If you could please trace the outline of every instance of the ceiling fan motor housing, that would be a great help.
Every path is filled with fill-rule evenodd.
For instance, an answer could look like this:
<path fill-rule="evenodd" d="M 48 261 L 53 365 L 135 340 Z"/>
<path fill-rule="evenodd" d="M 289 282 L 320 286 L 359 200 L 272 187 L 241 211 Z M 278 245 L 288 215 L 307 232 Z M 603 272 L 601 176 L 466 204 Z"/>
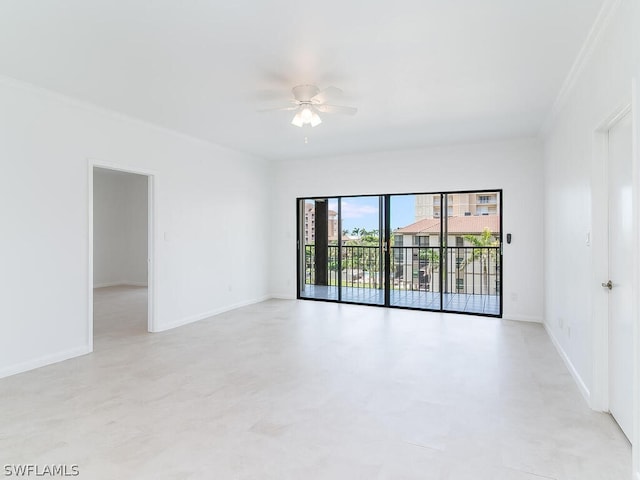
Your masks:
<path fill-rule="evenodd" d="M 297 101 L 306 103 L 311 101 L 312 97 L 318 94 L 320 91 L 318 87 L 313 85 L 300 85 L 293 87 L 292 91 L 294 96 Z"/>

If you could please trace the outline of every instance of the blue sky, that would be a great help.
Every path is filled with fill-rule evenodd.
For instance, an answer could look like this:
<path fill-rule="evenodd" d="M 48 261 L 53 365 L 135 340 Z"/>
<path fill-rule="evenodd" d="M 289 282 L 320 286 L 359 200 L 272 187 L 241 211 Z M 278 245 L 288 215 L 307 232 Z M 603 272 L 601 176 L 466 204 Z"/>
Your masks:
<path fill-rule="evenodd" d="M 364 228 L 368 230 L 378 229 L 379 205 L 379 197 L 375 196 L 365 196 L 361 197 L 348 197 L 342 199 L 342 228 L 350 232 L 355 228 Z M 391 197 L 391 226 L 392 230 L 409 225 L 415 221 L 415 195 L 396 195 Z M 337 199 L 329 199 L 329 208 L 333 210 L 337 211 Z"/>

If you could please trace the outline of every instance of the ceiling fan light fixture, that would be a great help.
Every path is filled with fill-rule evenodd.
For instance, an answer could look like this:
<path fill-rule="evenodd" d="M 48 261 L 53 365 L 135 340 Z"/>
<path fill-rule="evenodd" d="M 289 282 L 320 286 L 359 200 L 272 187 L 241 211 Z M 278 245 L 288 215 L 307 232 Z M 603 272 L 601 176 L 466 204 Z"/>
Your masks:
<path fill-rule="evenodd" d="M 305 106 L 298 110 L 291 122 L 294 126 L 301 127 L 305 125 L 311 125 L 313 128 L 323 122 L 320 117 L 313 109 L 308 106 Z"/>
<path fill-rule="evenodd" d="M 312 115 L 310 122 L 309 122 L 313 128 L 323 122 L 322 121 L 320 117 L 317 113 L 313 112 Z"/>
<path fill-rule="evenodd" d="M 304 125 L 301 114 L 300 112 L 297 112 L 291 122 L 294 126 L 301 127 Z"/>
<path fill-rule="evenodd" d="M 292 106 L 263 110 L 260 111 L 296 111 L 291 124 L 298 127 L 302 127 L 306 125 L 317 126 L 323 122 L 319 113 L 328 114 L 336 114 L 355 115 L 357 111 L 355 107 L 339 105 L 328 103 L 333 96 L 339 95 L 343 92 L 335 87 L 331 86 L 321 91 L 317 86 L 304 84 L 293 87 L 292 91 L 294 98 L 291 100 Z"/>
<path fill-rule="evenodd" d="M 308 124 L 311 123 L 313 117 L 313 113 L 311 109 L 307 106 L 305 106 L 301 111 L 301 118 L 304 124 Z"/>

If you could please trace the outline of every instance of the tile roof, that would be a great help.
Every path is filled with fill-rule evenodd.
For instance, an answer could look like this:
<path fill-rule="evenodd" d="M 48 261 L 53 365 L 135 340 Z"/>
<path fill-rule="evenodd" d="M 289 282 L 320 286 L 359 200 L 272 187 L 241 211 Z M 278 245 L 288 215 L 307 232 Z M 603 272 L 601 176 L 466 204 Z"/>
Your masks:
<path fill-rule="evenodd" d="M 486 227 L 493 233 L 498 233 L 500 229 L 500 216 L 494 215 L 481 215 L 477 216 L 457 216 L 448 218 L 448 234 L 463 234 L 482 233 Z M 427 218 L 414 223 L 405 227 L 400 228 L 394 231 L 394 233 L 410 234 L 429 233 L 439 234 L 440 230 L 440 218 Z"/>

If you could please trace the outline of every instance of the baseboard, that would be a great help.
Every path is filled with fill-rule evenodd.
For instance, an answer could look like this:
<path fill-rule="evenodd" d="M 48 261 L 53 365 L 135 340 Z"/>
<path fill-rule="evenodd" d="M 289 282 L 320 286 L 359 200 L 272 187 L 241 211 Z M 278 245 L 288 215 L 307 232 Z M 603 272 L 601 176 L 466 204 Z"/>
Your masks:
<path fill-rule="evenodd" d="M 295 300 L 297 296 L 286 293 L 281 293 L 279 294 L 275 293 L 277 294 L 272 294 L 268 297 L 272 299 L 287 300 Z"/>
<path fill-rule="evenodd" d="M 573 365 L 571 361 L 559 342 L 545 322 L 543 323 L 545 330 L 562 359 L 577 385 L 578 388 L 588 405 L 589 407 L 591 404 L 590 392 L 583 380 Z"/>
<path fill-rule="evenodd" d="M 520 321 L 523 322 L 538 323 L 542 324 L 544 322 L 543 321 L 542 317 L 523 315 L 521 315 L 503 314 L 503 319 L 506 320 Z"/>
<path fill-rule="evenodd" d="M 254 299 L 237 303 L 199 314 L 183 318 L 176 321 L 165 324 L 158 327 L 154 328 L 154 332 L 160 332 L 169 330 L 205 319 L 229 311 L 239 308 L 259 303 L 270 299 L 273 296 L 267 295 Z"/>
<path fill-rule="evenodd" d="M 80 347 L 53 354 L 41 357 L 17 364 L 6 367 L 0 369 L 0 378 L 2 378 L 21 373 L 38 368 L 70 359 L 76 357 L 91 353 L 92 349 L 89 345 Z"/>
<path fill-rule="evenodd" d="M 103 288 L 119 286 L 129 286 L 144 287 L 148 287 L 147 282 L 141 282 L 122 280 L 123 281 L 111 282 L 94 284 L 93 288 L 95 289 L 99 288 Z"/>

